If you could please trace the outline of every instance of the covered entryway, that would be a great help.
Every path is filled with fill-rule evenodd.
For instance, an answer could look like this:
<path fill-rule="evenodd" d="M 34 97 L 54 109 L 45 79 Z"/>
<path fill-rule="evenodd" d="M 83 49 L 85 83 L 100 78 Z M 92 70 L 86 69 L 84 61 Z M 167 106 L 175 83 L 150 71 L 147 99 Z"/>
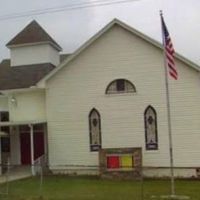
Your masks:
<path fill-rule="evenodd" d="M 27 122 L 29 121 L 25 122 L 2 122 L 0 123 L 0 127 L 9 127 L 10 129 L 10 137 L 11 141 L 10 145 L 11 147 L 10 158 L 10 162 L 11 166 L 14 165 L 20 166 L 21 165 L 30 165 L 31 169 L 32 175 L 35 175 L 35 171 L 37 167 L 34 167 L 39 163 L 43 162 L 47 163 L 47 129 L 46 122 L 42 121 L 35 121 Z"/>

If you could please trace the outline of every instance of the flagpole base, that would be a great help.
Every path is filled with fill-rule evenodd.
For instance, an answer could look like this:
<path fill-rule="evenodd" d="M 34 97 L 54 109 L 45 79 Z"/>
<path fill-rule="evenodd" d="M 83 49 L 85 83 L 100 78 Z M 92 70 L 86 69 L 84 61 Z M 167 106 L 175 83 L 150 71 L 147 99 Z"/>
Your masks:
<path fill-rule="evenodd" d="M 163 195 L 159 196 L 152 196 L 151 199 L 155 199 L 156 200 L 157 198 L 161 199 L 172 200 L 190 200 L 190 197 L 189 196 L 181 195 Z"/>

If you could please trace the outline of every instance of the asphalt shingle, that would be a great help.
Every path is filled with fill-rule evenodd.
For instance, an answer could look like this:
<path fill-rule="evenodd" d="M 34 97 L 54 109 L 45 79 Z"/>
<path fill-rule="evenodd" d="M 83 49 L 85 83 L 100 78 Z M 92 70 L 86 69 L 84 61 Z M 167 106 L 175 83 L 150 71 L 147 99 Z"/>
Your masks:
<path fill-rule="evenodd" d="M 49 63 L 39 64 L 27 65 L 12 67 L 10 65 L 10 60 L 8 59 L 6 59 L 2 61 L 0 65 L 0 90 L 16 89 L 23 88 L 28 88 L 32 86 L 35 86 L 38 81 L 39 81 L 46 75 L 55 68 L 55 66 Z"/>

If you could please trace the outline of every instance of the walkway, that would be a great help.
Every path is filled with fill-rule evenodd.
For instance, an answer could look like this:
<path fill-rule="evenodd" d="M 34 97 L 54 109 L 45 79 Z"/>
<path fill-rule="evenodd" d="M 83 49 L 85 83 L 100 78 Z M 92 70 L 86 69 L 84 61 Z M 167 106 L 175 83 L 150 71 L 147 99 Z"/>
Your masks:
<path fill-rule="evenodd" d="M 8 181 L 10 181 L 26 178 L 32 176 L 31 173 L 31 171 L 30 166 L 19 166 L 17 167 L 11 168 L 8 173 L 6 173 L 2 175 L 0 175 L 0 183 L 4 183 Z"/>

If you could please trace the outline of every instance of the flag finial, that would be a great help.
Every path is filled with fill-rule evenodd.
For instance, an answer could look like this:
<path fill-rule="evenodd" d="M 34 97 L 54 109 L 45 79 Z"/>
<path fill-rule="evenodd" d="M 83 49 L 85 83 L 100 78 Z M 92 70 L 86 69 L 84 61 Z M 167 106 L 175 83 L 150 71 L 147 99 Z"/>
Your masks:
<path fill-rule="evenodd" d="M 160 12 L 161 17 L 163 14 L 161 9 Z"/>

